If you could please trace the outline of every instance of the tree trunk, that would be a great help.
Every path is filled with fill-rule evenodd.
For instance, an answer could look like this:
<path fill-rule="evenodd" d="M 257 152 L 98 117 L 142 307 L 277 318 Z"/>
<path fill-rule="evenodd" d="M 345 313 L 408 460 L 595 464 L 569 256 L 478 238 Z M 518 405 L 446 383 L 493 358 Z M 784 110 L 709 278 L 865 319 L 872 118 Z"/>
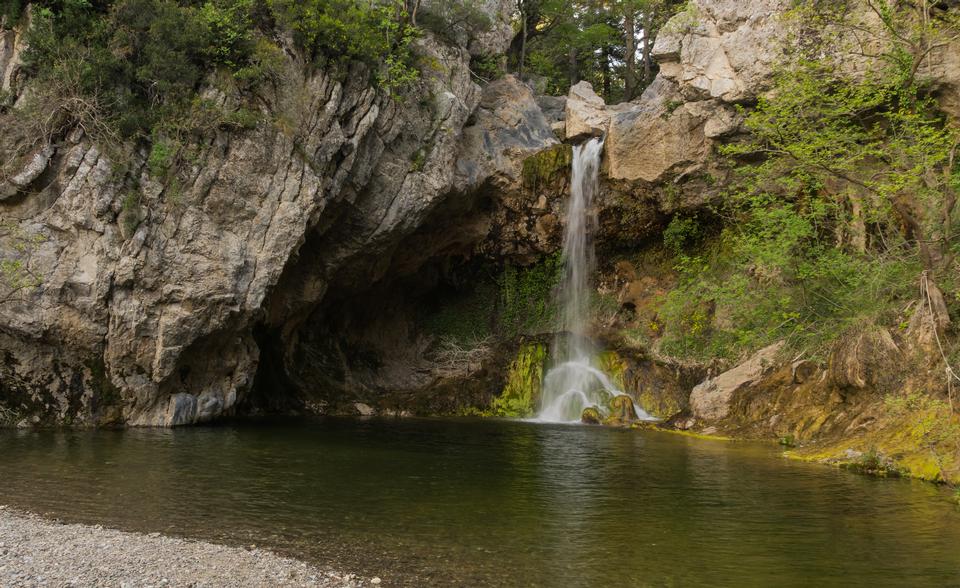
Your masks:
<path fill-rule="evenodd" d="M 652 46 L 653 8 L 649 7 L 644 13 L 643 48 L 643 59 L 644 75 L 643 80 L 645 89 L 652 81 Z"/>
<path fill-rule="evenodd" d="M 412 26 L 416 27 L 417 25 L 416 19 L 417 13 L 421 3 L 421 0 L 408 0 L 408 12 L 411 25 Z"/>
<path fill-rule="evenodd" d="M 571 46 L 568 53 L 568 74 L 571 87 L 580 81 L 577 51 L 575 47 Z"/>
<path fill-rule="evenodd" d="M 523 80 L 523 71 L 526 55 L 526 44 L 528 36 L 527 18 L 522 18 L 522 38 L 519 62 L 518 65 L 518 76 L 521 81 Z"/>
<path fill-rule="evenodd" d="M 608 103 L 612 102 L 612 85 L 610 65 L 611 54 L 611 50 L 609 46 L 604 46 L 602 51 L 601 62 L 602 90 L 604 100 Z"/>
<path fill-rule="evenodd" d="M 630 101 L 636 96 L 637 90 L 635 19 L 635 13 L 628 9 L 625 15 L 624 22 L 625 54 L 625 62 L 624 81 L 625 85 L 624 96 L 624 101 Z"/>

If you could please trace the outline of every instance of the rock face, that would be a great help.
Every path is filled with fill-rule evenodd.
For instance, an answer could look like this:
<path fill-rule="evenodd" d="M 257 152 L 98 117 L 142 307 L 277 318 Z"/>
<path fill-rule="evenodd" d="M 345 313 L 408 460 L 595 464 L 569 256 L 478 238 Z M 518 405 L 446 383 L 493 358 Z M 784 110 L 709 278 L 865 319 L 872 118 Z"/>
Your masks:
<path fill-rule="evenodd" d="M 463 129 L 482 98 L 480 87 L 469 78 L 469 50 L 425 39 L 419 49 L 444 68 L 428 71 L 403 106 L 366 85 L 366 71 L 301 73 L 305 69 L 290 61 L 286 86 L 272 96 L 266 112 L 292 121 L 290 132 L 266 123 L 249 132 L 216 133 L 193 163 L 178 175 L 176 185 L 158 183 L 149 173 L 143 153 L 134 155 L 133 172 L 118 178 L 111 160 L 77 131 L 56 144 L 43 146 L 19 168 L 7 184 L 13 194 L 0 204 L 8 228 L 0 238 L 2 257 L 18 264 L 32 287 L 11 290 L 0 308 L 0 393 L 8 405 L 50 422 L 168 426 L 202 422 L 231 412 L 252 386 L 262 352 L 253 335 L 254 327 L 265 322 L 292 330 L 326 296 L 330 283 L 351 284 L 350 268 L 361 268 L 367 280 L 405 237 L 414 233 L 437 208 L 459 195 L 456 163 Z M 0 58 L 6 89 L 22 45 L 6 30 L 0 38 Z M 501 32 L 484 40 L 482 50 L 503 51 L 508 36 Z M 210 89 L 207 96 L 230 110 L 230 102 Z M 482 168 L 492 173 L 506 162 Z"/>
<path fill-rule="evenodd" d="M 608 132 L 610 115 L 602 98 L 596 94 L 589 82 L 581 81 L 571 87 L 565 106 L 565 131 L 567 139 L 573 141 L 581 140 L 586 137 L 604 135 Z"/>
<path fill-rule="evenodd" d="M 690 396 L 690 407 L 693 415 L 696 419 L 708 422 L 720 420 L 727 416 L 730 411 L 730 403 L 737 391 L 758 381 L 775 363 L 777 355 L 784 345 L 781 341 L 761 350 L 745 362 L 725 372 L 714 378 L 709 378 L 694 388 Z"/>
<path fill-rule="evenodd" d="M 431 66 L 401 103 L 376 92 L 365 70 L 307 72 L 295 50 L 287 46 L 287 79 L 262 107 L 265 117 L 285 124 L 261 124 L 254 130 L 210 133 L 193 159 L 171 182 L 152 177 L 145 152 L 132 153 L 129 171 L 118 175 L 112 160 L 78 130 L 43 145 L 0 126 L 0 260 L 15 271 L 0 295 L 0 419 L 12 409 L 43 423 L 176 425 L 202 422 L 229 414 L 249 401 L 257 380 L 267 393 L 278 385 L 302 391 L 323 388 L 355 412 L 380 411 L 377 394 L 443 385 L 454 398 L 474 393 L 464 378 L 481 381 L 489 356 L 478 354 L 454 368 L 432 358 L 413 320 L 452 261 L 472 258 L 527 264 L 558 248 L 570 155 L 569 141 L 605 135 L 604 189 L 598 204 L 598 246 L 627 249 L 658 235 L 671 213 L 699 208 L 718 196 L 723 170 L 716 164 L 715 147 L 742 132 L 738 107 L 768 91 L 783 29 L 777 17 L 790 0 L 695 0 L 660 33 L 654 52 L 662 73 L 635 102 L 607 107 L 585 81 L 574 86 L 567 98 L 539 97 L 510 75 L 482 88 L 470 78 L 470 59 L 502 54 L 511 40 L 511 1 L 483 0 L 477 6 L 491 17 L 492 27 L 479 35 L 452 29 L 443 43 L 430 35 L 418 43 Z M 696 387 L 687 402 L 688 379 L 642 362 L 630 379 L 662 415 L 689 407 L 702 422 L 724 419 L 736 394 L 756 383 L 776 349 L 768 348 L 746 363 Z M 895 357 L 888 341 L 873 335 L 834 354 L 829 371 L 832 384 L 849 392 L 879 386 L 860 368 Z M 19 60 L 24 47 L 20 32 L 0 29 L 0 89 L 14 101 L 30 89 Z M 940 97 L 947 112 L 960 113 L 958 52 L 944 51 L 937 61 Z M 807 366 L 787 372 L 788 381 L 814 388 L 820 368 Z M 211 87 L 204 96 L 228 110 L 240 107 Z M 638 279 L 638 285 L 627 301 L 637 310 L 643 297 Z M 22 159 L 8 156 L 29 144 Z"/>
<path fill-rule="evenodd" d="M 784 0 L 752 0 L 747 3 L 735 0 L 699 0 L 689 4 L 685 11 L 672 18 L 659 35 L 653 49 L 653 55 L 660 66 L 660 76 L 676 84 L 684 100 L 692 102 L 715 99 L 728 103 L 753 99 L 768 88 L 773 68 L 780 56 L 780 38 L 784 31 L 779 17 L 790 4 Z"/>
<path fill-rule="evenodd" d="M 774 64 L 779 56 L 779 39 L 783 32 L 779 17 L 788 4 L 783 0 L 757 0 L 746 3 L 727 0 L 698 0 L 670 21 L 659 34 L 653 53 L 661 68 L 660 75 L 641 97 L 631 104 L 606 107 L 585 81 L 571 88 L 566 107 L 566 137 L 572 140 L 587 135 L 607 134 L 606 157 L 607 173 L 611 179 L 651 184 L 708 170 L 715 142 L 738 131 L 741 121 L 734 107 L 736 103 L 753 100 L 769 88 Z"/>

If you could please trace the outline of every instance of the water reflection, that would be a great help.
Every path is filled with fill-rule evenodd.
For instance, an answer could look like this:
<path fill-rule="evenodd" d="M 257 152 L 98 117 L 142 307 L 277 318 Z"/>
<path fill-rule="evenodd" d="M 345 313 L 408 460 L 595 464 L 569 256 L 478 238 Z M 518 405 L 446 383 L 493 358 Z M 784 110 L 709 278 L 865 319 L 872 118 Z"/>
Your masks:
<path fill-rule="evenodd" d="M 960 514 L 940 489 L 927 484 L 869 479 L 838 470 L 781 460 L 772 448 L 602 428 L 493 421 L 375 421 L 324 420 L 172 430 L 0 432 L 0 501 L 66 518 L 146 531 L 159 531 L 244 545 L 254 543 L 316 561 L 384 577 L 394 585 L 436 582 L 469 585 L 585 586 L 626 585 L 740 586 L 833 584 L 874 585 L 960 585 Z"/>

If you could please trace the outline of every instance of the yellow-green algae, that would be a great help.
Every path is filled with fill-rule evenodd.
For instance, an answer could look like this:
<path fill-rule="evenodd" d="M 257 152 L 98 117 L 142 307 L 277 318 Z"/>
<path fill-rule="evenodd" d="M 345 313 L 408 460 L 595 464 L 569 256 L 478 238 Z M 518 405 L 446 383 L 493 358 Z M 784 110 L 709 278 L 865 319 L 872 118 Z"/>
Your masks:
<path fill-rule="evenodd" d="M 693 431 L 666 428 L 657 426 L 654 426 L 649 428 L 655 431 L 688 437 L 704 440 L 729 442 L 737 440 L 734 438 L 724 436 L 701 433 Z"/>
<path fill-rule="evenodd" d="M 533 415 L 542 385 L 546 355 L 546 346 L 541 343 L 523 343 L 520 348 L 514 360 L 510 365 L 505 386 L 500 396 L 494 399 L 491 405 L 492 413 L 497 416 L 508 417 L 528 417 Z"/>
<path fill-rule="evenodd" d="M 613 384 L 621 391 L 625 391 L 625 375 L 627 367 L 626 362 L 614 351 L 606 351 L 599 354 L 596 359 L 597 363 L 602 371 L 608 376 Z"/>
<path fill-rule="evenodd" d="M 599 411 L 596 407 L 591 406 L 584 409 L 581 416 L 581 422 L 588 424 L 601 424 L 601 415 Z"/>
<path fill-rule="evenodd" d="M 869 473 L 901 475 L 922 480 L 955 484 L 960 482 L 960 456 L 957 449 L 957 441 L 960 437 L 960 419 L 945 402 L 920 394 L 903 394 L 886 399 L 884 412 L 876 426 L 854 437 L 784 452 L 784 456 L 795 459 L 860 469 L 864 461 L 878 456 L 886 462 L 880 470 Z"/>

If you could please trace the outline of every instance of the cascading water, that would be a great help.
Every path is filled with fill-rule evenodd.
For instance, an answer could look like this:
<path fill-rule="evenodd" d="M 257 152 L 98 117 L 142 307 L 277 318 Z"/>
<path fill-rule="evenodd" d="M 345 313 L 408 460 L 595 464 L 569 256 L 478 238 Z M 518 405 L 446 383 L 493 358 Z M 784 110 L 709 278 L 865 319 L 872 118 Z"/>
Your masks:
<path fill-rule="evenodd" d="M 594 362 L 598 351 L 586 335 L 590 297 L 590 277 L 594 262 L 594 252 L 591 238 L 594 220 L 590 213 L 590 207 L 599 188 L 599 168 L 603 146 L 603 138 L 593 138 L 585 143 L 575 146 L 573 152 L 571 187 L 563 245 L 564 274 L 560 291 L 560 299 L 563 333 L 556 339 L 552 359 L 552 367 L 545 376 L 541 397 L 541 409 L 536 419 L 548 422 L 578 422 L 585 407 L 595 407 L 605 417 L 609 412 L 609 401 L 622 393 Z M 635 407 L 640 419 L 651 419 L 640 407 Z"/>

